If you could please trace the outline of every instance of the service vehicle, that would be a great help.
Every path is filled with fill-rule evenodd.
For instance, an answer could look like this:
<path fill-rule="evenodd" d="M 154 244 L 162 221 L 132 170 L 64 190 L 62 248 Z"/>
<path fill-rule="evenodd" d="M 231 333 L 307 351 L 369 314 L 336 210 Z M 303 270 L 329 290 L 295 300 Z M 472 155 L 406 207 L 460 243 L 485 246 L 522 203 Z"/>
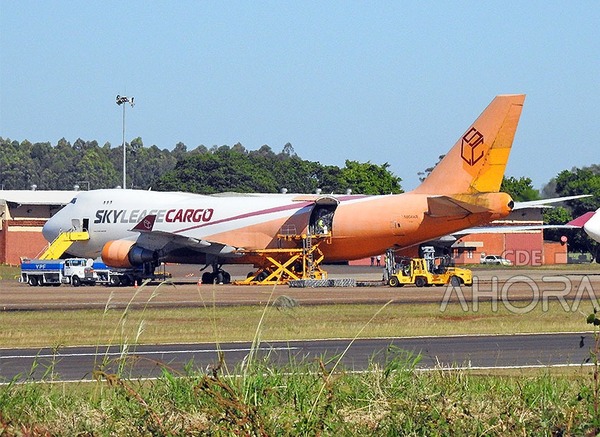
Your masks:
<path fill-rule="evenodd" d="M 111 269 L 101 261 L 83 258 L 68 258 L 66 259 L 24 259 L 21 265 L 21 274 L 19 281 L 34 286 L 70 284 L 76 287 L 83 285 L 93 285 L 100 284 L 114 286 L 128 286 L 136 283 L 141 284 L 146 277 L 155 278 L 155 275 L 144 274 L 143 269 L 125 269 L 119 270 Z"/>
<path fill-rule="evenodd" d="M 58 286 L 62 284 L 70 284 L 74 286 L 78 286 L 83 284 L 94 285 L 97 280 L 97 276 L 94 271 L 92 259 L 78 258 L 67 258 L 69 259 L 47 260 L 37 259 L 27 260 L 23 260 L 21 267 L 21 275 L 19 281 L 33 286 L 40 285 L 51 285 Z"/>
<path fill-rule="evenodd" d="M 435 257 L 433 247 L 422 247 L 424 258 L 404 258 L 397 261 L 394 256 L 393 251 L 388 251 L 386 258 L 387 281 L 390 286 L 397 287 L 403 286 L 407 284 L 413 284 L 419 287 L 436 285 L 438 286 L 450 284 L 454 286 L 472 285 L 472 274 L 471 270 L 450 265 L 449 257 Z"/>
<path fill-rule="evenodd" d="M 480 263 L 483 264 L 499 265 L 508 266 L 512 265 L 511 261 L 502 257 L 498 255 L 489 255 L 482 257 Z"/>

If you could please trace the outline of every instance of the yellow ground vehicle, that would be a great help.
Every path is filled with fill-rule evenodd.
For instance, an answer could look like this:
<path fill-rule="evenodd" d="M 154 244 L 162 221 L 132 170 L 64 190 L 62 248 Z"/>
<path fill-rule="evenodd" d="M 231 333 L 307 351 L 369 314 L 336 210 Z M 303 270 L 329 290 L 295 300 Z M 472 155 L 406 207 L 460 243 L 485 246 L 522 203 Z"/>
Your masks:
<path fill-rule="evenodd" d="M 424 258 L 420 258 L 404 259 L 397 263 L 393 256 L 389 256 L 389 251 L 386 260 L 391 260 L 385 265 L 388 272 L 388 284 L 395 287 L 407 284 L 413 284 L 419 287 L 435 285 L 443 285 L 450 284 L 454 286 L 466 285 L 471 287 L 472 283 L 472 274 L 471 270 L 452 266 L 448 266 L 447 258 L 441 257 L 436 258 L 433 252 L 433 248 L 424 247 Z"/>

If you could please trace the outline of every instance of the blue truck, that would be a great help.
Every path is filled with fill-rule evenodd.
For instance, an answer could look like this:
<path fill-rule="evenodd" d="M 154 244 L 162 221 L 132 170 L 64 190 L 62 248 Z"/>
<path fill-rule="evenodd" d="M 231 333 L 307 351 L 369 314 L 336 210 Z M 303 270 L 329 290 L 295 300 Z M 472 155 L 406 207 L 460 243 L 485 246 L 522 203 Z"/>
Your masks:
<path fill-rule="evenodd" d="M 84 284 L 94 285 L 97 279 L 97 275 L 93 266 L 94 262 L 90 259 L 78 258 L 68 258 L 70 259 L 48 260 L 42 260 L 38 259 L 28 260 L 24 260 L 21 265 L 21 273 L 20 282 L 27 283 L 32 286 L 42 285 L 49 285 L 58 286 L 62 284 L 70 284 L 74 286 L 78 286 Z"/>
<path fill-rule="evenodd" d="M 140 284 L 144 277 L 141 270 L 129 270 L 117 271 L 110 268 L 100 261 L 82 258 L 68 258 L 66 259 L 50 260 L 32 259 L 23 261 L 21 265 L 21 273 L 19 281 L 34 286 L 59 286 L 63 284 L 69 284 L 73 286 L 102 284 L 114 286 L 124 286 L 133 285 L 137 280 Z"/>

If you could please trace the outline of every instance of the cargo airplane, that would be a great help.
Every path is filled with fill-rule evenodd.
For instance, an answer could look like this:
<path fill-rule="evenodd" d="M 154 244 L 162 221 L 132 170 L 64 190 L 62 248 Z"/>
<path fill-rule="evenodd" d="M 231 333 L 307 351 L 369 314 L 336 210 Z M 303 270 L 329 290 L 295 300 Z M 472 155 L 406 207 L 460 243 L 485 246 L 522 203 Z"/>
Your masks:
<path fill-rule="evenodd" d="M 118 189 L 105 189 L 82 192 L 44 224 L 43 233 L 47 241 L 53 241 L 61 231 L 71 229 L 88 230 L 89 240 L 75 242 L 68 251 L 70 255 L 93 258 L 101 257 L 108 266 L 120 268 L 165 262 L 204 264 L 212 266 L 215 276 L 223 264 L 240 263 L 259 263 L 252 251 L 297 246 L 299 242 L 281 237 L 286 234 L 319 234 L 328 236 L 320 248 L 326 261 L 341 261 L 359 259 L 384 253 L 389 248 L 402 248 L 412 246 L 507 216 L 515 206 L 512 198 L 499 190 L 526 95 L 498 95 L 470 127 L 466 129 L 452 148 L 420 185 L 412 191 L 400 194 L 379 195 L 289 194 L 238 194 L 202 195 L 179 192 L 160 192 Z"/>

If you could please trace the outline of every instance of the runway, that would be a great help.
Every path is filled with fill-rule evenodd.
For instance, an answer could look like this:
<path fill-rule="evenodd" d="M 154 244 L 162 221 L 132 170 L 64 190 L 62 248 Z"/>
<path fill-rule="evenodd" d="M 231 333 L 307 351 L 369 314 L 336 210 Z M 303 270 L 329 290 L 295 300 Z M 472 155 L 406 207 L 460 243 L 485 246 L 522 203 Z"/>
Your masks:
<path fill-rule="evenodd" d="M 311 362 L 321 358 L 330 370 L 341 356 L 339 370 L 359 371 L 368 369 L 370 363 L 382 364 L 394 357 L 413 357 L 420 355 L 417 367 L 422 369 L 443 368 L 478 368 L 536 366 L 579 365 L 588 362 L 594 341 L 592 332 L 575 333 L 483 336 L 465 336 L 361 339 L 354 341 L 343 339 L 279 342 L 264 342 L 254 349 L 256 359 L 265 359 L 273 365 L 282 366 L 293 363 L 292 369 L 298 368 L 298 364 Z M 218 363 L 218 350 L 223 352 L 227 373 L 235 373 L 243 361 L 247 360 L 252 350 L 251 342 L 208 344 L 175 344 L 131 346 L 124 352 L 118 346 L 73 347 L 54 350 L 49 348 L 13 349 L 0 349 L 0 383 L 14 381 L 70 381 L 93 380 L 93 370 L 101 369 L 107 373 L 115 373 L 121 365 L 121 376 L 129 378 L 151 378 L 161 375 L 163 367 L 178 375 L 184 375 L 189 369 L 202 372 Z"/>

